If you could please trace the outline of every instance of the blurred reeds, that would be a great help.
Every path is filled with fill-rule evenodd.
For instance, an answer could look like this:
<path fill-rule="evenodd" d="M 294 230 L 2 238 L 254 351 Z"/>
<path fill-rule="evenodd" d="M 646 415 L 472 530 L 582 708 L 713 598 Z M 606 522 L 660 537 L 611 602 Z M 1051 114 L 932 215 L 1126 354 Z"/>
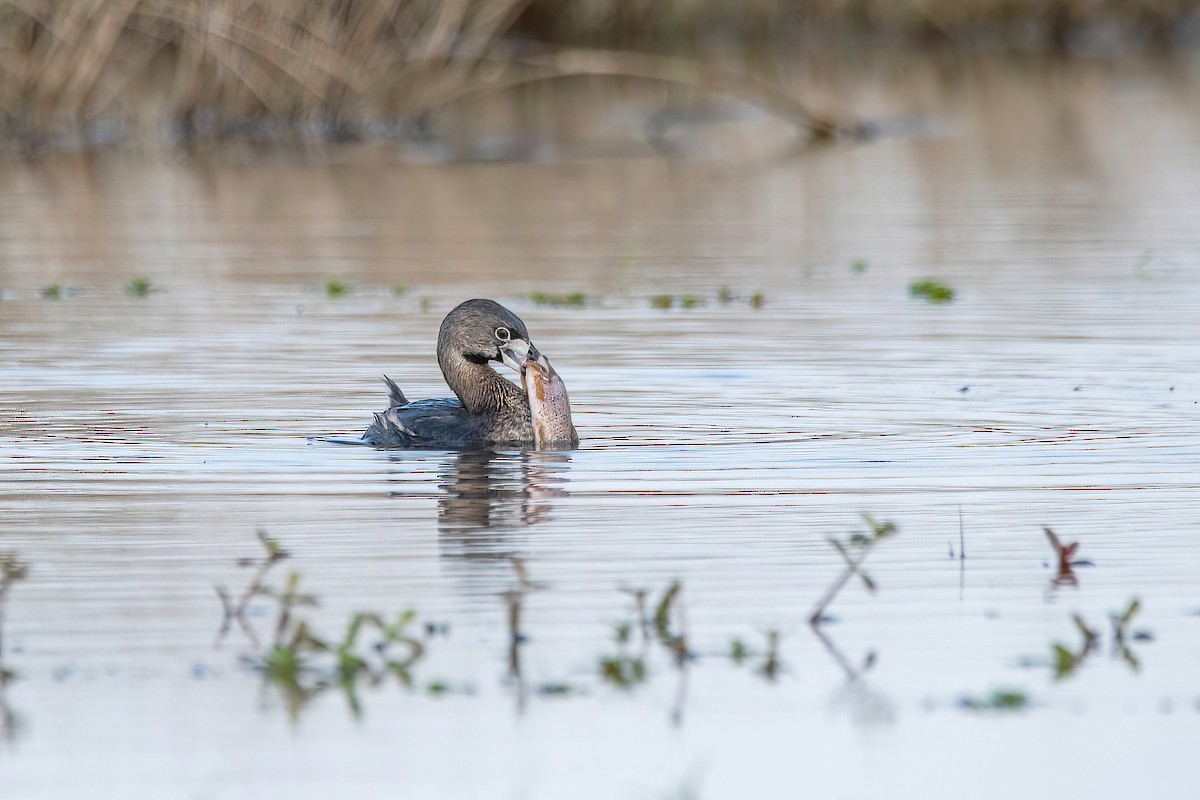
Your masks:
<path fill-rule="evenodd" d="M 423 116 L 463 97 L 563 75 L 624 75 L 692 84 L 745 97 L 821 136 L 835 131 L 835 123 L 811 112 L 779 87 L 745 76 L 716 71 L 702 59 L 708 41 L 796 43 L 814 31 L 845 31 L 966 41 L 985 32 L 1018 33 L 1060 48 L 1077 30 L 1109 25 L 1155 41 L 1175 37 L 1183 20 L 1197 20 L 1197 0 L 875 0 L 555 0 L 0 0 L 0 137 L 23 148 L 96 144 L 140 138 L 184 143 L 233 135 L 277 141 L 293 134 L 329 141 L 410 135 L 421 128 Z"/>

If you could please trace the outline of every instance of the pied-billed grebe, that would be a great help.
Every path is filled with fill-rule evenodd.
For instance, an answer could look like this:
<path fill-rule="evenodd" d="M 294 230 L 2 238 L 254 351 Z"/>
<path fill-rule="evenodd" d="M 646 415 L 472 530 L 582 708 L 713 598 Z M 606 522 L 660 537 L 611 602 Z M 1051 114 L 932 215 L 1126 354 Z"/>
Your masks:
<path fill-rule="evenodd" d="M 528 359 L 537 359 L 540 355 L 531 342 L 524 321 L 492 300 L 476 299 L 461 303 L 446 316 L 440 327 L 437 348 L 438 361 L 446 382 L 457 398 L 433 399 L 409 402 L 396 384 L 385 377 L 389 392 L 390 408 L 377 414 L 362 439 L 378 447 L 439 448 L 473 448 L 497 445 L 535 446 L 529 399 L 524 391 L 491 368 L 488 363 L 501 363 L 520 373 Z"/>

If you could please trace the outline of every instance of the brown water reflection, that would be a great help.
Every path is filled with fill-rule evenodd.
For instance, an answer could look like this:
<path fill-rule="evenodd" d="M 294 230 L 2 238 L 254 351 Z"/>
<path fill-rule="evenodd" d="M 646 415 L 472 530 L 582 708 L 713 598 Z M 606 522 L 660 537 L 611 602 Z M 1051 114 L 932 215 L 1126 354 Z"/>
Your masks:
<path fill-rule="evenodd" d="M 113 156 L 0 166 L 0 549 L 19 549 L 33 571 L 13 592 L 5 626 L 7 658 L 20 674 L 4 698 L 23 723 L 0 755 L 5 798 L 363 796 L 660 797 L 693 781 L 700 796 L 959 796 L 1188 796 L 1200 697 L 1196 679 L 1200 391 L 1196 371 L 1200 286 L 1195 78 L 1178 64 L 1056 65 L 1012 63 L 827 76 L 859 117 L 918 115 L 939 121 L 938 136 L 898 137 L 783 159 L 752 115 L 677 128 L 685 158 L 665 159 L 643 144 L 619 158 L 576 160 L 567 146 L 543 163 L 407 164 L 385 150 L 335 150 L 335 164 L 291 157 L 153 163 Z M 414 397 L 445 395 L 432 350 L 440 316 L 465 296 L 493 296 L 519 312 L 570 388 L 583 443 L 575 453 L 401 453 L 329 444 L 320 438 L 358 435 L 384 398 L 377 376 L 386 370 Z M 284 543 L 319 605 L 311 621 L 333 631 L 358 609 L 404 610 L 449 627 L 415 668 L 413 693 L 391 685 L 362 692 L 359 722 L 334 691 L 315 696 L 291 728 L 283 702 L 239 664 L 240 644 L 211 645 L 221 610 L 211 587 L 234 584 L 260 526 Z M 598 661 L 619 651 L 613 628 L 633 618 L 631 587 L 657 599 L 675 579 L 683 586 L 670 633 L 686 632 L 686 658 L 650 641 L 644 681 L 622 689 L 602 679 Z M 863 511 L 897 523 L 899 534 L 870 555 L 877 595 L 849 585 L 817 638 L 805 620 L 844 562 L 826 540 L 854 532 Z M 1054 681 L 1053 643 L 1077 648 L 1076 612 L 1105 638 L 1069 678 Z M 1141 598 L 1134 673 L 1101 623 Z M 544 588 L 523 598 L 519 648 L 505 621 L 515 557 Z M 1096 564 L 1048 592 L 1057 570 L 1044 525 Z M 1033 705 L 1024 712 L 965 712 L 957 702 L 1007 688 L 1025 691 Z M 646 98 L 611 107 L 581 93 L 599 139 L 613 131 L 595 120 L 644 119 Z M 938 277 L 958 293 L 940 307 L 908 297 L 909 282 Z M 583 307 L 537 306 L 530 292 L 586 293 Z M 693 309 L 653 309 L 650 297 L 662 293 L 702 298 Z M 775 681 L 763 679 L 770 631 L 779 633 Z M 715 140 L 742 127 L 739 150 L 720 159 Z M 160 289 L 138 298 L 121 290 L 137 274 Z M 742 665 L 728 657 L 735 637 L 754 649 Z M 79 291 L 48 300 L 38 292 L 53 282 Z M 324 293 L 329 276 L 350 284 L 344 297 Z M 430 696 L 433 682 L 474 690 Z"/>

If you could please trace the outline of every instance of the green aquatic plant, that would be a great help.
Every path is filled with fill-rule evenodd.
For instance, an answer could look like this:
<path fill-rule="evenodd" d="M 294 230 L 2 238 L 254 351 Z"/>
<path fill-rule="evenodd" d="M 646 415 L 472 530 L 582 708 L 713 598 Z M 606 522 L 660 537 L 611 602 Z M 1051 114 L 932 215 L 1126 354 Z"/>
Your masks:
<path fill-rule="evenodd" d="M 656 607 L 654 617 L 654 627 L 658 637 L 665 638 L 671 635 L 670 624 L 672 609 L 682 589 L 681 583 L 677 580 L 672 582 L 664 592 Z"/>
<path fill-rule="evenodd" d="M 1060 681 L 1073 676 L 1086 659 L 1096 648 L 1099 638 L 1099 634 L 1087 625 L 1084 619 L 1078 614 L 1074 614 L 1072 618 L 1074 623 L 1082 638 L 1082 642 L 1076 650 L 1058 642 L 1052 643 L 1051 648 L 1051 660 L 1055 681 Z"/>
<path fill-rule="evenodd" d="M 338 298 L 347 295 L 351 289 L 350 285 L 342 280 L 337 278 L 329 278 L 326 282 L 324 287 L 326 296 L 330 298 Z"/>
<path fill-rule="evenodd" d="M 581 291 L 575 291 L 566 294 L 539 292 L 530 293 L 529 299 L 535 304 L 541 306 L 549 306 L 582 308 L 587 305 L 588 299 L 587 295 Z"/>
<path fill-rule="evenodd" d="M 851 272 L 856 275 L 860 275 L 866 273 L 869 268 L 869 263 L 863 259 L 857 259 L 852 261 L 849 268 Z"/>
<path fill-rule="evenodd" d="M 645 682 L 648 674 L 644 657 L 620 653 L 614 656 L 602 657 L 599 663 L 599 669 L 601 677 L 605 682 L 623 690 L 629 690 Z"/>
<path fill-rule="evenodd" d="M 40 291 L 41 296 L 46 299 L 60 299 L 63 293 L 63 287 L 58 283 L 53 283 L 42 288 Z"/>
<path fill-rule="evenodd" d="M 749 302 L 750 307 L 757 310 L 762 308 L 766 302 L 762 292 L 756 292 L 750 296 Z"/>
<path fill-rule="evenodd" d="M 854 575 L 858 574 L 865 587 L 872 593 L 876 591 L 876 586 L 873 580 L 860 568 L 876 545 L 896 533 L 896 526 L 890 522 L 880 522 L 867 514 L 862 514 L 863 518 L 870 528 L 868 533 L 853 533 L 845 544 L 831 537 L 827 540 L 836 549 L 846 562 L 845 568 L 818 602 L 809 619 L 811 625 L 815 627 L 826 621 L 825 610 Z"/>
<path fill-rule="evenodd" d="M 249 659 L 250 665 L 261 673 L 265 682 L 281 691 L 293 721 L 311 698 L 333 687 L 341 688 L 355 717 L 362 713 L 357 691 L 361 683 L 376 687 L 389 677 L 405 688 L 413 688 L 412 667 L 425 655 L 425 643 L 410 631 L 421 629 L 412 610 L 402 612 L 390 621 L 377 612 L 358 612 L 350 616 L 338 638 L 317 635 L 300 610 L 319 604 L 316 595 L 300 590 L 301 576 L 297 571 L 289 573 L 280 589 L 267 584 L 266 579 L 272 567 L 291 556 L 277 541 L 258 530 L 257 535 L 265 554 L 261 559 L 240 559 L 239 565 L 256 567 L 248 586 L 235 602 L 223 587 L 217 589 L 225 614 L 221 630 L 222 637 L 236 619 L 256 651 Z M 250 600 L 259 596 L 272 599 L 276 607 L 270 643 L 264 647 L 246 617 Z M 428 629 L 436 633 L 438 625 Z"/>
<path fill-rule="evenodd" d="M 27 577 L 29 571 L 28 564 L 20 559 L 19 555 L 14 551 L 0 551 L 0 684 L 6 683 L 13 677 L 13 673 L 4 665 L 3 629 L 7 607 L 8 596 L 13 586 Z"/>
<path fill-rule="evenodd" d="M 149 294 L 154 288 L 149 278 L 143 276 L 139 276 L 133 278 L 125 284 L 124 290 L 127 295 L 138 297 L 143 297 Z"/>
<path fill-rule="evenodd" d="M 396 285 L 392 287 L 391 292 L 393 296 L 398 297 L 402 297 L 407 293 L 408 289 L 405 285 Z"/>
<path fill-rule="evenodd" d="M 782 664 L 779 652 L 779 648 L 781 637 L 778 630 L 769 630 L 765 632 L 766 641 L 766 649 L 763 661 L 758 671 L 768 682 L 774 682 L 782 669 Z"/>
<path fill-rule="evenodd" d="M 696 295 L 689 294 L 679 295 L 662 294 L 651 296 L 650 301 L 651 307 L 657 309 L 670 309 L 676 307 L 684 309 L 692 309 L 704 306 L 705 302 L 703 297 Z"/>
<path fill-rule="evenodd" d="M 582 693 L 581 689 L 569 683 L 552 681 L 539 684 L 536 688 L 537 695 L 548 697 L 565 697 Z"/>
<path fill-rule="evenodd" d="M 1129 644 L 1130 638 L 1135 638 L 1139 634 L 1130 634 L 1129 626 L 1133 619 L 1139 612 L 1141 608 L 1140 600 L 1136 597 L 1131 599 L 1125 610 L 1119 613 L 1110 613 L 1109 617 L 1113 632 L 1113 653 L 1120 655 L 1134 672 L 1140 670 L 1140 664 Z"/>
<path fill-rule="evenodd" d="M 960 706 L 966 709 L 974 711 L 1019 711 L 1028 708 L 1030 704 L 1029 698 L 1024 691 L 1017 689 L 1001 689 L 994 690 L 988 695 L 981 697 L 965 697 L 960 700 Z"/>
<path fill-rule="evenodd" d="M 674 303 L 674 297 L 671 295 L 661 294 L 663 295 L 655 295 L 650 298 L 651 307 L 657 309 L 670 309 Z"/>
<path fill-rule="evenodd" d="M 732 662 L 736 665 L 740 665 L 749 656 L 749 651 L 745 643 L 740 638 L 735 638 L 731 640 L 729 650 L 729 656 Z"/>
<path fill-rule="evenodd" d="M 908 290 L 910 295 L 936 304 L 947 303 L 953 300 L 956 292 L 948 286 L 933 279 L 923 279 L 909 284 Z"/>

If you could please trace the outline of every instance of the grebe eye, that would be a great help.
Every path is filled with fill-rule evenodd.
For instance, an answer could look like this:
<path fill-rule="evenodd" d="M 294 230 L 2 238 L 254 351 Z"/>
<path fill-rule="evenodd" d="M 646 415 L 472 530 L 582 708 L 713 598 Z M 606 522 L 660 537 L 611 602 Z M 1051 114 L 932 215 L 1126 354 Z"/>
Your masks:
<path fill-rule="evenodd" d="M 494 332 L 495 337 L 498 341 L 506 343 L 511 340 L 511 333 L 507 328 L 499 327 Z"/>

